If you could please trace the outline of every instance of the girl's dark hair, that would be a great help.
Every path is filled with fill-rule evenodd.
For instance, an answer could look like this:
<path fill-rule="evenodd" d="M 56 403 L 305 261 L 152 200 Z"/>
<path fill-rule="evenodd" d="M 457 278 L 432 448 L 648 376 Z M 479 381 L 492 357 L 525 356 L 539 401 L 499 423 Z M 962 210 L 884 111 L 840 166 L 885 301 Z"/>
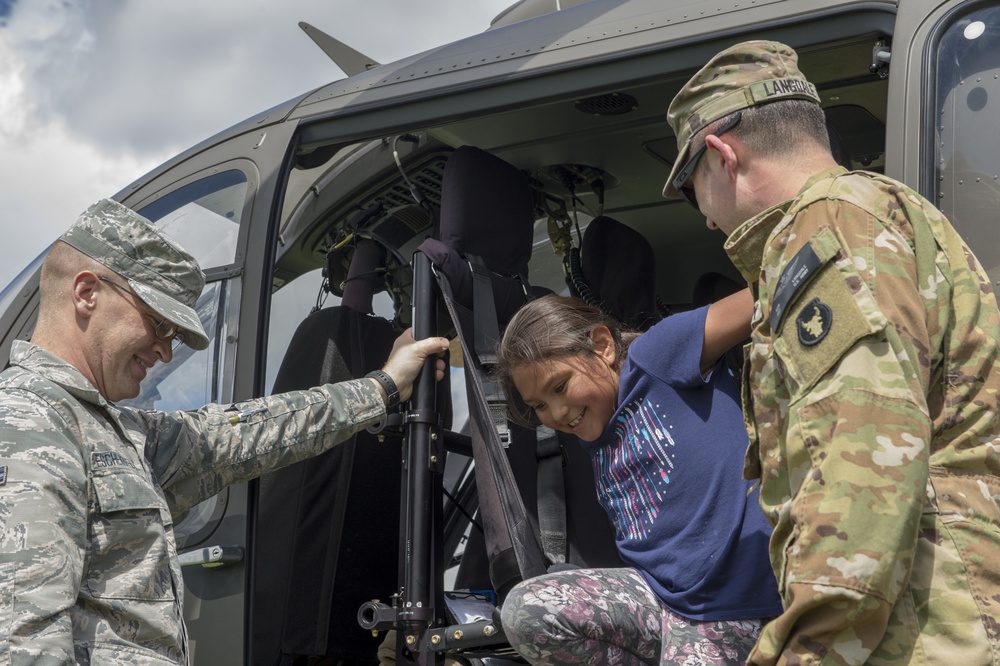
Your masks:
<path fill-rule="evenodd" d="M 640 333 L 625 328 L 618 322 L 598 309 L 575 297 L 558 296 L 553 294 L 530 301 L 517 312 L 507 326 L 498 348 L 498 359 L 493 371 L 494 378 L 502 384 L 507 400 L 508 412 L 511 420 L 522 426 L 535 427 L 539 422 L 533 410 L 522 399 L 513 382 L 512 374 L 516 368 L 559 358 L 596 354 L 590 333 L 595 327 L 603 325 L 611 332 L 616 354 L 614 371 L 620 370 L 627 353 L 628 346 Z"/>

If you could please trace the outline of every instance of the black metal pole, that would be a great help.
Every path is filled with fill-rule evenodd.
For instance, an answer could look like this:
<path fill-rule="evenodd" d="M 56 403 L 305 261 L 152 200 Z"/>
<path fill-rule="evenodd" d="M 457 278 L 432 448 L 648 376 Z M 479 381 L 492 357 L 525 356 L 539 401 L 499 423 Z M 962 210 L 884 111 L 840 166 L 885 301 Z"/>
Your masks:
<path fill-rule="evenodd" d="M 436 620 L 435 599 L 438 594 L 436 579 L 441 577 L 435 564 L 434 501 L 441 494 L 434 491 L 433 484 L 441 447 L 435 443 L 439 436 L 435 374 L 436 358 L 431 357 L 426 360 L 411 397 L 407 417 L 404 470 L 406 495 L 403 534 L 403 574 L 401 603 L 397 616 L 399 631 L 397 638 L 400 649 L 411 652 L 409 661 L 419 664 L 435 664 L 441 657 L 440 653 L 418 651 L 424 633 Z M 413 310 L 413 337 L 420 340 L 437 334 L 437 289 L 429 259 L 418 251 L 414 256 Z"/>

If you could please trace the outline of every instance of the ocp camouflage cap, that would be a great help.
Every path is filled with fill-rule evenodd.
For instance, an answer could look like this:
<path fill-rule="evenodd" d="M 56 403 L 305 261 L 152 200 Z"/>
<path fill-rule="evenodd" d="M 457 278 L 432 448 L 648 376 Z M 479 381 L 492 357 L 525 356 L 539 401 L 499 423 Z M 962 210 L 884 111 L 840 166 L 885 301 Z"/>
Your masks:
<path fill-rule="evenodd" d="M 183 331 L 185 344 L 196 350 L 206 349 L 209 341 L 194 307 L 204 287 L 205 277 L 194 257 L 150 223 L 147 219 L 116 201 L 105 199 L 91 206 L 60 239 L 123 277 L 131 288 L 149 307 Z"/>
<path fill-rule="evenodd" d="M 717 54 L 684 85 L 672 101 L 667 112 L 667 120 L 677 137 L 678 155 L 663 190 L 664 197 L 677 197 L 679 192 L 673 186 L 673 181 L 688 159 L 692 137 L 708 125 L 741 109 L 778 100 L 793 99 L 807 99 L 819 104 L 820 99 L 814 85 L 806 80 L 797 63 L 797 55 L 793 49 L 779 42 L 757 40 L 739 43 Z"/>

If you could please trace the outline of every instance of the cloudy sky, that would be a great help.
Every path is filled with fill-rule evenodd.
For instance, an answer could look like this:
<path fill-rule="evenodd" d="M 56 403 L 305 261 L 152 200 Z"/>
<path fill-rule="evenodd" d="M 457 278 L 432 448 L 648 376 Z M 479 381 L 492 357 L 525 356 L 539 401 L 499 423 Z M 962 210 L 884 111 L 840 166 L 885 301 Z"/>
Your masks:
<path fill-rule="evenodd" d="M 95 200 L 112 195 L 166 159 L 249 116 L 344 75 L 296 25 L 304 20 L 380 62 L 389 62 L 481 31 L 514 0 L 173 0 L 169 2 L 106 0 L 0 0 L 0 230 L 0 289 L 75 220 L 76 216 Z"/>

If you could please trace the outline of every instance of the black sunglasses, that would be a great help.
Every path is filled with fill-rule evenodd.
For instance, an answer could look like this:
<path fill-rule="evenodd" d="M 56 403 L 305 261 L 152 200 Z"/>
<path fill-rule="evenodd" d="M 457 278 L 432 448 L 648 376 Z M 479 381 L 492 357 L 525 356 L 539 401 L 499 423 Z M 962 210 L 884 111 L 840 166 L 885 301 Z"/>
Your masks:
<path fill-rule="evenodd" d="M 707 150 L 707 143 L 703 143 L 691 156 L 672 182 L 672 186 L 695 208 L 699 209 L 694 189 L 687 184 L 693 174 L 698 162 Z M 731 119 L 712 134 L 719 136 L 732 129 L 740 123 L 742 116 L 742 112 L 736 112 Z"/>

